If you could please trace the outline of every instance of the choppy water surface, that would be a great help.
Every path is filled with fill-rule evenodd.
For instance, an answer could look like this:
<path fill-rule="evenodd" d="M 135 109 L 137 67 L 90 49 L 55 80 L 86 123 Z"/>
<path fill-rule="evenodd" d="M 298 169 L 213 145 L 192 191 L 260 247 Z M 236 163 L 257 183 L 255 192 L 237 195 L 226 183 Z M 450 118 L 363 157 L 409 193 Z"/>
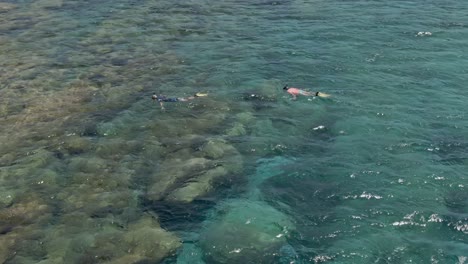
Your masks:
<path fill-rule="evenodd" d="M 0 1 L 0 263 L 412 263 L 467 263 L 468 253 L 468 182 L 466 174 L 468 162 L 467 109 L 468 2 L 456 0 L 436 1 L 105 1 L 40 0 L 34 1 Z M 281 89 L 285 84 L 330 93 L 332 98 L 290 100 Z M 165 112 L 149 98 L 153 92 L 173 96 L 189 96 L 199 91 L 209 92 L 209 96 L 187 102 L 167 103 Z"/>

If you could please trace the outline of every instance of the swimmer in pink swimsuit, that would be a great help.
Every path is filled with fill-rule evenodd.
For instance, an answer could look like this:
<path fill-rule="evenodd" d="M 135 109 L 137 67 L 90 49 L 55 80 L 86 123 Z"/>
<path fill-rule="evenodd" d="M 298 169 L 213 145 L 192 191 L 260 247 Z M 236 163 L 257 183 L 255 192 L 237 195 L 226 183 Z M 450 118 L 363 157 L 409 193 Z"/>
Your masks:
<path fill-rule="evenodd" d="M 292 87 L 288 87 L 286 84 L 283 89 L 293 96 L 293 100 L 295 100 L 297 99 L 297 95 L 311 96 L 328 97 L 329 97 L 329 95 L 324 93 L 318 92 L 311 92 L 296 88 Z"/>

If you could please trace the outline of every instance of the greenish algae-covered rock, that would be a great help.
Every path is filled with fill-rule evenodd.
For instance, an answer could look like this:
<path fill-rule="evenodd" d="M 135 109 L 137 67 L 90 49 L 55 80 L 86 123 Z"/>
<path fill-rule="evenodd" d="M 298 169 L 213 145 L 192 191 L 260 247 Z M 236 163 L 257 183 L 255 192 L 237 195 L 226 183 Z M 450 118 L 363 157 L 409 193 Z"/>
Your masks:
<path fill-rule="evenodd" d="M 143 216 L 140 220 L 130 225 L 125 233 L 124 231 L 123 240 L 127 247 L 127 252 L 136 255 L 141 256 L 143 261 L 145 259 L 154 263 L 157 263 L 166 257 L 175 253 L 175 252 L 181 245 L 180 239 L 173 234 L 161 228 L 157 222 L 151 216 Z"/>
<path fill-rule="evenodd" d="M 87 214 L 79 212 L 73 212 L 68 214 L 64 214 L 58 221 L 58 222 L 48 228 L 48 232 L 45 233 L 45 237 L 41 241 L 46 252 L 44 261 L 40 263 L 90 263 L 85 261 L 87 254 L 92 251 L 93 245 L 96 245 L 96 237 L 98 237 L 102 234 L 108 232 L 112 228 L 110 219 L 102 218 L 92 218 Z M 116 230 L 115 226 L 113 229 Z"/>
<path fill-rule="evenodd" d="M 7 166 L 11 164 L 16 160 L 16 156 L 14 154 L 10 153 L 7 153 L 1 156 L 0 157 L 0 166 Z"/>
<path fill-rule="evenodd" d="M 141 143 L 135 140 L 126 140 L 122 138 L 102 138 L 97 144 L 96 154 L 100 157 L 105 158 L 110 158 L 114 159 L 116 158 L 120 158 L 125 155 L 137 152 L 137 151 L 141 150 L 142 146 Z"/>
<path fill-rule="evenodd" d="M 27 156 L 17 161 L 23 164 L 27 164 L 27 167 L 36 169 L 45 167 L 51 163 L 56 158 L 53 152 L 43 149 L 38 149 L 27 153 Z"/>
<path fill-rule="evenodd" d="M 243 124 L 241 123 L 235 123 L 232 127 L 226 130 L 226 135 L 228 136 L 232 136 L 234 137 L 239 136 L 243 136 L 247 134 L 247 132 Z"/>
<path fill-rule="evenodd" d="M 85 137 L 75 136 L 71 136 L 66 138 L 63 145 L 67 152 L 72 155 L 76 154 L 80 154 L 91 150 L 92 146 L 92 143 L 90 139 Z"/>
<path fill-rule="evenodd" d="M 101 187 L 96 187 L 83 185 L 81 186 L 72 186 L 75 188 L 68 188 L 56 195 L 56 199 L 62 201 L 62 212 L 71 213 L 77 210 L 85 212 L 90 215 L 98 217 L 103 217 L 109 214 L 117 214 L 130 207 L 136 206 L 137 202 L 137 195 L 131 189 L 121 189 L 117 188 L 112 191 L 105 186 Z"/>
<path fill-rule="evenodd" d="M 185 160 L 180 159 L 166 160 L 162 165 L 159 173 L 154 176 L 154 183 L 152 187 L 148 190 L 148 197 L 152 200 L 159 200 L 163 198 L 171 188 L 174 188 L 174 184 L 178 182 L 186 180 L 192 178 L 201 173 L 209 168 L 214 166 L 213 162 L 205 158 L 193 158 Z"/>
<path fill-rule="evenodd" d="M 58 223 L 50 227 L 45 237 L 42 241 L 46 252 L 46 258 L 42 263 L 138 263 L 144 261 L 151 263 L 158 263 L 163 259 L 173 254 L 180 247 L 181 243 L 179 238 L 173 234 L 161 228 L 157 220 L 148 215 L 138 215 L 136 219 L 124 224 L 116 222 L 118 215 L 113 215 L 105 217 L 91 217 L 84 213 L 73 212 L 63 216 Z"/>
<path fill-rule="evenodd" d="M 100 136 L 113 136 L 117 135 L 119 131 L 119 127 L 116 125 L 112 123 L 108 122 L 109 123 L 101 123 L 97 125 L 97 134 Z"/>
<path fill-rule="evenodd" d="M 6 189 L 4 188 L 0 188 L 0 210 L 11 205 L 15 196 L 15 193 L 11 190 Z"/>
<path fill-rule="evenodd" d="M 2 235 L 0 235 L 0 263 L 36 263 L 43 259 L 46 253 L 41 243 L 37 242 L 42 240 L 44 236 L 44 231 L 39 229 L 46 223 L 37 224 L 18 226 L 14 229 L 2 230 Z"/>
<path fill-rule="evenodd" d="M 228 157 L 231 155 L 238 155 L 237 151 L 232 145 L 228 144 L 225 140 L 221 139 L 210 139 L 203 145 L 202 149 L 203 155 L 210 159 L 217 160 L 215 159 L 220 159 L 227 156 Z"/>
<path fill-rule="evenodd" d="M 16 8 L 18 7 L 14 4 L 10 3 L 0 2 L 0 12 L 6 12 Z"/>
<path fill-rule="evenodd" d="M 226 119 L 227 115 L 223 112 L 219 112 L 212 113 L 205 113 L 197 118 L 191 119 L 187 119 L 184 125 L 186 125 L 181 129 L 187 129 L 185 130 L 192 132 L 190 133 L 202 135 L 209 131 L 212 132 L 216 130 Z"/>
<path fill-rule="evenodd" d="M 155 140 L 149 140 L 149 142 L 145 142 L 144 146 L 142 147 L 142 151 L 140 154 L 142 159 L 147 160 L 159 160 L 161 156 L 167 154 L 166 152 L 166 148 L 159 142 Z"/>
<path fill-rule="evenodd" d="M 153 184 L 148 190 L 147 197 L 151 200 L 164 200 L 188 203 L 211 192 L 218 181 L 225 179 L 230 176 L 240 173 L 243 163 L 242 158 L 238 151 L 224 140 L 219 138 L 214 138 L 203 143 L 193 139 L 190 148 L 184 148 L 168 156 L 161 166 L 158 173 L 153 178 Z"/>
<path fill-rule="evenodd" d="M 56 187 L 57 187 L 57 181 L 61 178 L 59 174 L 58 174 L 56 170 L 48 169 L 43 169 L 39 171 L 38 172 L 37 176 L 30 180 L 32 181 L 38 186 L 42 186 L 42 187 L 47 189 L 51 188 L 52 189 Z"/>
<path fill-rule="evenodd" d="M 213 185 L 215 181 L 224 176 L 229 172 L 223 167 L 217 167 L 207 171 L 201 175 L 196 178 L 195 181 L 190 182 L 183 186 L 174 190 L 164 200 L 189 203 L 200 196 L 208 193 L 213 190 Z"/>
<path fill-rule="evenodd" d="M 11 227 L 26 225 L 37 222 L 41 219 L 50 217 L 51 208 L 38 197 L 36 195 L 32 195 L 29 197 L 24 199 L 18 198 L 19 201 L 14 203 L 10 206 L 2 209 L 0 209 L 0 230 Z"/>
<path fill-rule="evenodd" d="M 242 157 L 236 148 L 223 139 L 219 138 L 214 138 L 216 139 L 211 139 L 204 144 L 202 148 L 202 155 L 216 162 L 217 165 L 225 167 L 228 173 L 235 174 L 240 172 L 243 166 L 243 161 Z"/>
<path fill-rule="evenodd" d="M 236 120 L 240 123 L 244 125 L 251 125 L 255 120 L 255 116 L 250 112 L 244 112 L 236 114 Z"/>
<path fill-rule="evenodd" d="M 16 234 L 8 234 L 4 235 L 0 235 L 0 263 L 5 263 L 7 259 L 8 259 L 14 256 L 14 252 L 11 251 L 11 249 L 14 245 L 16 240 Z"/>
<path fill-rule="evenodd" d="M 95 157 L 90 157 L 78 156 L 76 157 L 72 157 L 69 162 L 69 167 L 72 172 L 82 172 L 87 173 L 102 174 L 106 168 L 110 165 L 106 162 L 106 160 Z"/>
<path fill-rule="evenodd" d="M 217 221 L 210 223 L 203 232 L 200 239 L 200 245 L 203 249 L 205 253 L 204 259 L 211 263 L 273 263 L 274 257 L 281 247 L 286 244 L 286 237 L 290 230 L 294 230 L 294 226 L 287 216 L 264 202 L 245 200 L 233 200 L 222 210 L 227 212 Z"/>

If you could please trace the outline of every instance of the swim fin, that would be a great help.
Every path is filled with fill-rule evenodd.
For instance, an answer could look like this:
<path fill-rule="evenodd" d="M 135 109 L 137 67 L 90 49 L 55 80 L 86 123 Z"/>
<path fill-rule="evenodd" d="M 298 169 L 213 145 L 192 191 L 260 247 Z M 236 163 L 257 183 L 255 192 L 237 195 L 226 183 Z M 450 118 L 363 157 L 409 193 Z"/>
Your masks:
<path fill-rule="evenodd" d="M 195 97 L 203 97 L 208 96 L 208 93 L 203 93 L 199 92 L 195 94 Z"/>
<path fill-rule="evenodd" d="M 319 92 L 317 92 L 317 96 L 319 97 L 326 98 L 332 96 L 330 95 L 325 93 Z"/>

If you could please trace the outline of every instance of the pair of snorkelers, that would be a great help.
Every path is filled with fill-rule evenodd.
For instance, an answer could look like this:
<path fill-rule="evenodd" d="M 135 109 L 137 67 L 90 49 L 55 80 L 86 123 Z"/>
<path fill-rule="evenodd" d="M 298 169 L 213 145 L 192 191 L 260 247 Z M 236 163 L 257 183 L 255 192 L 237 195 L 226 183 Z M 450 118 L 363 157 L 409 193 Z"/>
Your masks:
<path fill-rule="evenodd" d="M 163 95 L 159 95 L 153 94 L 152 96 L 152 100 L 155 101 L 159 102 L 162 110 L 165 110 L 163 102 L 184 102 L 195 99 L 194 98 L 207 96 L 209 94 L 203 93 L 197 93 L 193 96 L 187 97 L 167 97 Z M 312 96 L 326 98 L 330 96 L 328 94 L 320 92 L 312 92 L 297 88 L 292 87 L 288 87 L 288 85 L 287 85 L 283 87 L 284 92 L 285 91 L 293 96 L 293 100 L 296 100 L 298 95 L 308 96 Z"/>
<path fill-rule="evenodd" d="M 193 96 L 187 97 L 167 97 L 163 95 L 156 95 L 155 92 L 152 96 L 152 100 L 155 101 L 159 102 L 162 110 L 165 110 L 164 106 L 164 102 L 184 102 L 195 99 L 195 98 L 199 97 L 203 97 L 209 95 L 205 93 L 197 93 Z"/>

